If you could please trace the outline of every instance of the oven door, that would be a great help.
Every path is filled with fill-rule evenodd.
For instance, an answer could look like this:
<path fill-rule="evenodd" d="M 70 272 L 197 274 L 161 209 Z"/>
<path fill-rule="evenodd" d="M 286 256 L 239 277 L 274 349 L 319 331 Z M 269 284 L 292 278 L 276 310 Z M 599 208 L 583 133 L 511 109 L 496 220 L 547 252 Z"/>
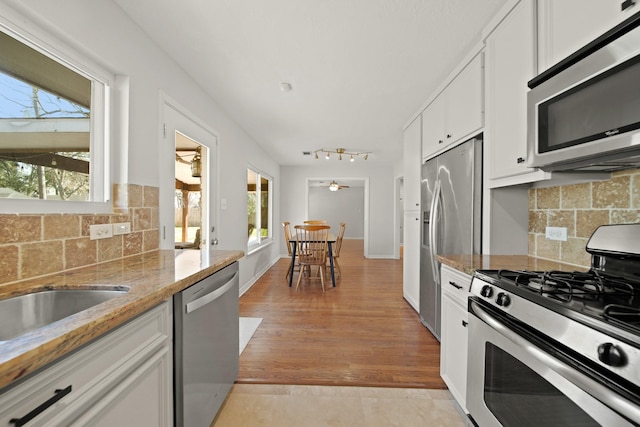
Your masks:
<path fill-rule="evenodd" d="M 503 426 L 618 426 L 635 425 L 628 420 L 635 419 L 636 423 L 640 421 L 639 408 L 621 397 L 608 388 L 579 372 L 561 360 L 553 356 L 553 347 L 546 348 L 538 336 L 524 337 L 521 329 L 517 334 L 508 325 L 509 321 L 500 312 L 477 301 L 472 297 L 469 304 L 469 330 L 467 408 L 473 422 L 482 427 Z M 628 418 L 623 417 L 619 412 L 625 413 Z M 617 407 L 618 411 L 610 408 Z"/>

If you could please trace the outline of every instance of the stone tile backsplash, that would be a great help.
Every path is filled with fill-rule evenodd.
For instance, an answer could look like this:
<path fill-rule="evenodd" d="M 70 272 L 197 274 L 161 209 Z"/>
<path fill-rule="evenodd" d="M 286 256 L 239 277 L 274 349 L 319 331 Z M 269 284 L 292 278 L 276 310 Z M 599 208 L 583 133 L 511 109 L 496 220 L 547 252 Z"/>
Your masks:
<path fill-rule="evenodd" d="M 613 172 L 610 180 L 545 188 L 529 189 L 529 255 L 584 267 L 590 267 L 590 256 L 585 250 L 586 244 L 593 231 L 602 224 L 640 223 L 640 169 Z M 568 238 L 566 242 L 548 240 L 545 236 L 546 226 L 566 227 Z"/>
<path fill-rule="evenodd" d="M 159 188 L 132 184 L 116 184 L 113 188 L 113 213 L 92 215 L 84 214 L 0 214 L 0 284 L 63 271 L 122 258 L 159 249 Z M 131 222 L 131 233 L 98 240 L 89 240 L 89 226 L 96 224 L 112 224 L 122 222 Z"/>

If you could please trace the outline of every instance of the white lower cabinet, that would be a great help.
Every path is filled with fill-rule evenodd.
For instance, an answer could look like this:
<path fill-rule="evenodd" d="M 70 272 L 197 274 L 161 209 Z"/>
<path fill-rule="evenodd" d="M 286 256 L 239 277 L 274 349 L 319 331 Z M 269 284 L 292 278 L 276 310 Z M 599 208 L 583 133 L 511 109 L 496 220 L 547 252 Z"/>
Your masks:
<path fill-rule="evenodd" d="M 468 321 L 467 302 L 471 280 L 471 277 L 458 271 L 442 265 L 441 274 L 442 297 L 441 302 L 441 355 L 440 374 L 453 396 L 464 411 L 468 412 L 466 408 L 467 364 L 467 350 L 468 346 L 467 327 Z"/>
<path fill-rule="evenodd" d="M 27 426 L 154 426 L 171 426 L 173 422 L 172 369 L 172 313 L 171 302 L 167 301 L 127 323 L 5 391 L 0 396 L 0 425 L 20 425 L 10 420 L 25 420 L 33 415 Z M 63 395 L 53 404 L 54 396 Z"/>
<path fill-rule="evenodd" d="M 420 235 L 421 231 L 420 216 L 420 211 L 405 212 L 404 213 L 403 239 L 404 243 L 403 258 L 403 295 L 406 301 L 419 313 L 420 273 Z"/>

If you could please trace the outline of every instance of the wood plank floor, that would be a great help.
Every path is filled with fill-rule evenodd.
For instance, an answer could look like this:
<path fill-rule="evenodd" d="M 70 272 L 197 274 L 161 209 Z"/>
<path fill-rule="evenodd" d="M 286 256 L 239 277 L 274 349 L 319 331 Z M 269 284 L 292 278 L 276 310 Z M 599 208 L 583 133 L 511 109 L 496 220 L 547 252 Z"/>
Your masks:
<path fill-rule="evenodd" d="M 281 259 L 248 291 L 240 298 L 240 315 L 264 319 L 241 356 L 238 383 L 290 384 L 295 385 L 341 385 L 441 389 L 446 387 L 439 376 L 440 344 L 420 322 L 418 315 L 402 297 L 402 260 L 364 259 L 362 240 L 344 240 L 340 261 L 343 276 L 335 288 L 328 287 L 323 295 L 319 279 L 303 279 L 300 290 L 288 287 L 285 277 L 288 260 Z"/>

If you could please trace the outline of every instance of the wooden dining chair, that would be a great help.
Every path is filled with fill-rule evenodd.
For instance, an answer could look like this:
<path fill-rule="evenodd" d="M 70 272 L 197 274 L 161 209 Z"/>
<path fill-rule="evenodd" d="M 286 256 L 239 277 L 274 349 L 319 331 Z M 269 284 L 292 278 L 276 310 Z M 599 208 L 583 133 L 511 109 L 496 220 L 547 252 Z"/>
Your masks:
<path fill-rule="evenodd" d="M 317 266 L 320 272 L 320 276 L 323 293 L 325 290 L 325 275 L 324 266 L 326 265 L 328 240 L 328 230 L 331 228 L 327 225 L 311 224 L 295 225 L 297 252 L 298 262 L 300 266 L 300 271 L 296 286 L 296 290 L 298 289 L 305 269 L 310 269 L 311 266 Z M 307 275 L 311 279 L 311 275 Z"/>
<path fill-rule="evenodd" d="M 305 219 L 304 224 L 316 224 L 325 225 L 329 223 L 325 220 L 306 220 Z"/>
<path fill-rule="evenodd" d="M 284 222 L 282 224 L 285 238 L 285 242 L 291 262 L 294 263 L 294 270 L 299 266 L 296 262 L 296 260 L 292 258 L 292 245 L 291 241 L 290 241 L 293 237 L 290 226 L 290 222 Z M 288 281 L 291 274 L 291 264 L 289 264 L 289 269 L 288 267 L 286 272 L 285 279 Z"/>
<path fill-rule="evenodd" d="M 336 238 L 336 242 L 332 250 L 332 254 L 334 265 L 337 268 L 338 276 L 341 277 L 341 272 L 340 265 L 338 261 L 340 254 L 343 238 L 345 232 L 346 224 L 343 222 L 341 222 L 338 234 Z"/>

